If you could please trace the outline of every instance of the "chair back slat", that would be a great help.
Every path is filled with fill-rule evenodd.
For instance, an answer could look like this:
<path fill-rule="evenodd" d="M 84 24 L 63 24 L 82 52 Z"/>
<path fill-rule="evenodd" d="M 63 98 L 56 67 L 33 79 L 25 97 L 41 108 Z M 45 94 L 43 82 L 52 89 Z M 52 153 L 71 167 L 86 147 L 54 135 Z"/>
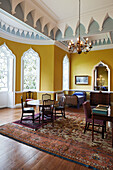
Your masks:
<path fill-rule="evenodd" d="M 51 101 L 51 95 L 47 93 L 46 93 L 42 95 L 42 101 L 50 99 Z"/>
<path fill-rule="evenodd" d="M 29 91 L 27 92 L 26 93 L 26 99 L 33 99 L 33 92 Z"/>

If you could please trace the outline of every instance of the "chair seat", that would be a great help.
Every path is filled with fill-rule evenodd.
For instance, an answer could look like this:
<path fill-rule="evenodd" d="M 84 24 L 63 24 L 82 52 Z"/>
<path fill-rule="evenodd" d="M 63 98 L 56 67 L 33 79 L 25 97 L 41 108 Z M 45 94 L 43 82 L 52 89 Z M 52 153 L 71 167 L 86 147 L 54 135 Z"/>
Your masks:
<path fill-rule="evenodd" d="M 34 108 L 32 107 L 27 108 L 29 107 L 23 109 L 24 113 L 27 112 L 25 113 L 34 112 Z"/>
<path fill-rule="evenodd" d="M 43 101 L 42 112 L 42 128 L 44 124 L 44 122 L 50 121 L 51 123 L 52 121 L 52 126 L 54 126 L 53 112 L 54 104 L 54 100 L 48 99 L 49 100 L 45 100 Z"/>
<path fill-rule="evenodd" d="M 86 130 L 89 130 L 89 125 L 92 124 L 93 120 L 92 121 L 92 116 L 91 112 L 92 112 L 91 108 L 90 103 L 89 101 L 85 101 L 83 104 L 84 113 L 85 113 L 86 122 L 84 132 L 85 134 Z M 102 129 L 102 138 L 104 138 L 104 131 L 106 131 L 106 122 L 104 120 L 94 119 L 94 126 L 99 126 L 100 127 L 101 125 Z"/>
<path fill-rule="evenodd" d="M 102 126 L 104 126 L 104 122 L 105 121 L 101 120 L 94 119 L 94 124 L 98 124 Z M 92 118 L 87 118 L 86 121 L 92 123 Z"/>
<path fill-rule="evenodd" d="M 63 117 L 64 116 L 65 119 L 65 106 L 60 105 L 56 105 L 54 106 L 55 114 L 55 119 L 56 121 L 56 117 L 57 113 L 59 116 L 60 113 Z M 60 111 L 61 112 L 59 112 L 59 111 Z M 58 111 L 58 112 L 57 112 L 57 111 Z"/>
<path fill-rule="evenodd" d="M 55 106 L 53 107 L 57 110 L 64 109 L 64 106 Z"/>

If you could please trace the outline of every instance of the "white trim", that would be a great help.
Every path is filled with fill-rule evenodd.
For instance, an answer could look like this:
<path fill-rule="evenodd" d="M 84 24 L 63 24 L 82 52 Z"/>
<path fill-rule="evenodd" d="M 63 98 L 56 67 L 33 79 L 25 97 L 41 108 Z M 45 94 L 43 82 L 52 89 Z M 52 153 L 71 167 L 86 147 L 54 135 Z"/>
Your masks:
<path fill-rule="evenodd" d="M 105 45 L 93 46 L 91 50 L 91 51 L 95 51 L 109 49 L 113 49 L 113 44 L 107 44 Z M 73 53 L 77 53 L 75 49 Z M 72 53 L 71 51 L 70 53 Z"/>
<path fill-rule="evenodd" d="M 1 107 L 0 105 L 0 109 L 5 108 L 8 106 L 6 105 L 2 105 Z"/>
<path fill-rule="evenodd" d="M 101 91 L 91 90 L 86 90 L 82 89 L 84 90 L 76 89 L 71 89 L 68 91 L 78 91 L 91 92 L 95 92 L 99 93 Z M 102 91 L 102 93 L 113 93 L 113 91 Z"/>
<path fill-rule="evenodd" d="M 21 108 L 21 103 L 17 104 L 15 104 L 14 108 Z M 23 104 L 25 103 L 24 101 Z"/>
<path fill-rule="evenodd" d="M 99 93 L 99 91 L 91 90 L 87 90 L 81 89 L 83 90 L 77 89 L 68 89 L 70 90 L 66 90 L 52 91 L 35 91 L 33 92 L 42 93 L 51 93 L 51 94 L 64 92 L 65 91 L 80 91 L 91 92 L 95 92 Z M 15 91 L 16 94 L 23 93 L 26 91 Z M 113 91 L 102 91 L 102 93 L 113 93 Z"/>
<path fill-rule="evenodd" d="M 113 44 L 105 44 L 107 45 L 94 46 L 93 47 L 91 51 L 94 51 L 107 49 L 113 49 Z"/>
<path fill-rule="evenodd" d="M 61 90 L 57 91 L 35 91 L 37 90 L 33 91 L 33 92 L 42 93 L 56 93 L 65 92 L 63 90 L 59 91 Z M 25 91 L 15 91 L 16 94 L 27 92 Z"/>
<path fill-rule="evenodd" d="M 58 41 L 52 40 L 42 40 L 30 39 L 22 37 L 21 37 L 11 34 L 7 32 L 5 32 L 0 29 L 0 37 L 2 37 L 2 38 L 16 42 L 18 42 L 24 44 L 40 45 L 55 45 L 61 49 L 62 49 L 67 52 L 69 53 L 68 48 L 64 45 Z M 113 44 L 108 44 L 104 45 L 94 46 L 93 47 L 91 51 L 94 51 L 108 49 L 113 49 Z M 72 53 L 77 53 L 76 50 Z M 71 55 L 71 52 L 70 53 Z"/>
<path fill-rule="evenodd" d="M 54 39 L 54 45 L 55 45 L 60 48 L 69 53 L 68 48 L 60 42 L 59 41 L 55 41 Z"/>
<path fill-rule="evenodd" d="M 25 91 L 15 91 L 15 94 L 23 93 Z"/>
<path fill-rule="evenodd" d="M 43 40 L 29 39 L 24 37 L 20 37 L 9 33 L 7 32 L 5 32 L 0 29 L 0 37 L 1 37 L 8 40 L 15 42 L 18 42 L 24 44 L 40 45 L 55 45 L 61 49 L 62 49 L 67 52 L 69 53 L 67 47 L 61 43 L 57 41 L 53 40 Z"/>
<path fill-rule="evenodd" d="M 11 19 L 16 22 L 22 25 L 28 29 L 30 29 L 30 31 L 32 31 L 40 36 L 44 37 L 46 39 L 51 39 L 49 37 L 38 31 L 24 22 L 12 15 L 4 10 L 0 8 L 0 12 L 6 16 L 11 20 Z M 3 21 L 5 25 L 6 24 L 9 25 L 8 24 Z M 16 28 L 14 26 L 10 25 L 9 26 L 13 26 L 11 27 Z M 28 31 L 26 30 L 21 30 L 24 31 Z M 2 20 L 1 19 L 1 21 L 2 21 Z M 18 29 L 18 28 L 17 27 L 17 29 Z"/>
<path fill-rule="evenodd" d="M 4 38 L 5 39 L 11 40 L 12 41 L 21 43 L 26 44 L 30 44 L 34 45 L 32 44 L 37 45 L 54 45 L 54 41 L 52 40 L 40 40 L 32 39 L 28 38 L 20 37 L 16 35 L 11 34 L 7 32 L 3 31 L 0 29 L 0 37 Z"/>

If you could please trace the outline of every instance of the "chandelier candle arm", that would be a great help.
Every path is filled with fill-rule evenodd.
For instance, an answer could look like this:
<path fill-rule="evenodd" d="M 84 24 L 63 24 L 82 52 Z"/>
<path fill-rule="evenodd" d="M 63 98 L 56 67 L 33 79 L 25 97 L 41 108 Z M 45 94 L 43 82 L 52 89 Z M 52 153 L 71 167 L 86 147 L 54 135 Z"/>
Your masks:
<path fill-rule="evenodd" d="M 69 52 L 73 52 L 75 49 L 79 55 L 80 54 L 83 52 L 87 53 L 88 52 L 90 51 L 92 47 L 92 43 L 90 43 L 92 42 L 88 43 L 88 38 L 85 39 L 85 44 L 82 40 L 81 42 L 80 31 L 80 0 L 79 1 L 79 38 L 78 36 L 77 41 L 75 44 L 73 40 L 70 41 L 68 46 L 68 50 Z"/>

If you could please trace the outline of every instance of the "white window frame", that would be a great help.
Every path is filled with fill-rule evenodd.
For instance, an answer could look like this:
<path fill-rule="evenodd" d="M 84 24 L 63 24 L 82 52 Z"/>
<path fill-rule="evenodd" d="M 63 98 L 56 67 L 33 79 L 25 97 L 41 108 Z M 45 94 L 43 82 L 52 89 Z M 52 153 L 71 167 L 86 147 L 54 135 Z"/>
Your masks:
<path fill-rule="evenodd" d="M 69 90 L 69 72 L 70 74 L 69 69 L 70 71 L 69 67 L 70 68 L 69 66 L 70 62 L 69 64 L 69 59 L 67 55 L 68 54 L 66 54 L 63 59 L 63 90 Z M 64 67 L 66 63 L 68 68 L 67 70 L 68 74 L 66 75 L 67 79 L 67 87 L 64 87 L 64 70 L 65 68 Z"/>
<path fill-rule="evenodd" d="M 7 107 L 13 108 L 15 104 L 15 78 L 16 58 L 15 56 L 5 43 L 4 44 L 0 46 L 1 48 L 4 47 L 5 49 L 6 50 L 7 50 L 10 55 L 8 56 L 7 57 L 7 90 L 0 90 L 0 108 Z M 7 56 L 7 53 L 6 54 Z"/>
<path fill-rule="evenodd" d="M 27 90 L 35 91 L 39 91 L 40 87 L 40 60 L 39 54 L 36 52 L 31 48 L 25 52 L 24 53 L 22 57 L 21 58 L 21 90 L 24 91 L 29 91 Z M 36 80 L 37 84 L 36 85 L 36 89 L 24 89 L 24 58 L 27 53 L 31 53 L 30 52 L 35 54 L 36 55 L 38 60 L 39 60 L 38 63 L 39 61 L 39 68 L 38 66 L 36 71 L 37 73 L 36 79 L 38 80 Z"/>

